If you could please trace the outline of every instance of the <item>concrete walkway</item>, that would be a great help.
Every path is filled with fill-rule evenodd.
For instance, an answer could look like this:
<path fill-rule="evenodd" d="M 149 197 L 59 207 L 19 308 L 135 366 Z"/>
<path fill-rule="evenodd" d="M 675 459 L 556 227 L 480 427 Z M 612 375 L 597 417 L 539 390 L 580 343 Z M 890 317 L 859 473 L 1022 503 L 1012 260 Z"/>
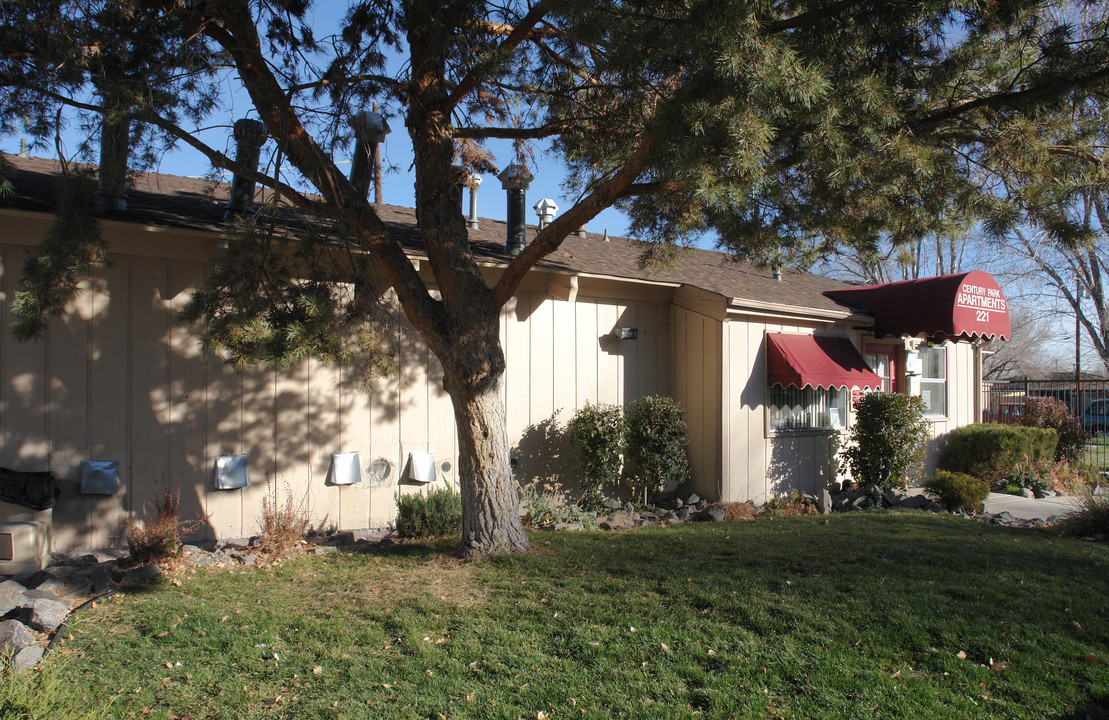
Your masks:
<path fill-rule="evenodd" d="M 1013 517 L 1027 520 L 1038 519 L 1045 520 L 1052 516 L 1062 516 L 1079 507 L 1079 499 L 1071 496 L 1035 499 L 1000 493 L 991 493 L 984 503 L 985 512 L 993 514 L 1004 512 L 1010 513 Z"/>

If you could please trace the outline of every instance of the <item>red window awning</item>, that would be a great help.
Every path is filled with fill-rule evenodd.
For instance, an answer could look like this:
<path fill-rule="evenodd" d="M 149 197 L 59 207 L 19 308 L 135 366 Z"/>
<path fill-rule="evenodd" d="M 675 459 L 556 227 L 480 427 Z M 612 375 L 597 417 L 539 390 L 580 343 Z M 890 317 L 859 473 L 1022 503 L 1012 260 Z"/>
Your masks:
<path fill-rule="evenodd" d="M 864 360 L 849 340 L 843 338 L 802 335 L 768 333 L 767 338 L 768 384 L 773 385 L 819 388 L 852 387 L 881 389 L 882 379 L 868 368 Z"/>
<path fill-rule="evenodd" d="M 971 272 L 829 291 L 825 295 L 870 313 L 875 317 L 875 329 L 879 335 L 910 336 L 924 335 L 948 340 L 1010 338 L 1010 323 L 1006 300 L 996 280 L 987 273 L 980 271 Z"/>

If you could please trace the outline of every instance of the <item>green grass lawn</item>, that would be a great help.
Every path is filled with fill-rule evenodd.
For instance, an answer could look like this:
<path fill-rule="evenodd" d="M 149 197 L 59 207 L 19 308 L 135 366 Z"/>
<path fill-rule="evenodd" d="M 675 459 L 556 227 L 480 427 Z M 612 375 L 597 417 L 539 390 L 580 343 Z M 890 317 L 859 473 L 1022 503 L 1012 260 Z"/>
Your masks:
<path fill-rule="evenodd" d="M 463 564 L 449 557 L 447 544 L 405 545 L 390 551 L 299 559 L 275 569 L 181 574 L 179 586 L 165 581 L 82 613 L 59 652 L 49 654 L 46 671 L 1 697 L 0 717 L 21 717 L 12 698 L 57 704 L 45 717 L 95 716 L 173 718 L 549 718 L 1085 718 L 1109 702 L 1109 546 L 920 513 L 857 513 L 832 517 L 774 519 L 610 533 L 534 534 L 535 553 Z"/>

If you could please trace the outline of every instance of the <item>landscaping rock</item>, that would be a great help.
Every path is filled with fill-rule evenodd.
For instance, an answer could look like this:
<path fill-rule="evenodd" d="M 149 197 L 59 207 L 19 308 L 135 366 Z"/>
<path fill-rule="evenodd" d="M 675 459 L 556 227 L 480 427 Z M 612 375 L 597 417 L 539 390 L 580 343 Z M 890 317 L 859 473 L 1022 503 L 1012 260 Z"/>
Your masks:
<path fill-rule="evenodd" d="M 10 579 L 0 583 L 0 617 L 21 606 L 24 601 L 26 588 L 17 582 Z"/>
<path fill-rule="evenodd" d="M 612 511 L 615 511 L 623 509 L 623 503 L 617 499 L 611 498 L 606 498 L 604 501 L 604 507 Z"/>
<path fill-rule="evenodd" d="M 26 625 L 34 629 L 47 633 L 52 633 L 64 622 L 69 612 L 69 606 L 64 602 L 58 599 L 36 598 L 23 605 L 20 614 L 20 620 Z"/>
<path fill-rule="evenodd" d="M 581 522 L 574 522 L 572 523 L 555 523 L 552 530 L 559 531 L 581 531 L 585 529 Z"/>
<path fill-rule="evenodd" d="M 819 509 L 820 513 L 826 515 L 831 513 L 833 509 L 833 501 L 830 491 L 825 487 L 821 492 L 817 499 L 817 508 Z"/>
<path fill-rule="evenodd" d="M 35 644 L 36 638 L 24 624 L 16 620 L 6 620 L 0 623 L 0 653 L 7 655 L 14 654 L 27 647 Z"/>
<path fill-rule="evenodd" d="M 882 491 L 881 497 L 882 505 L 887 508 L 896 506 L 900 504 L 901 498 L 893 491 L 889 489 L 886 489 Z"/>
<path fill-rule="evenodd" d="M 725 520 L 725 512 L 722 508 L 715 506 L 708 506 L 690 517 L 690 520 L 700 522 L 716 522 Z"/>
<path fill-rule="evenodd" d="M 849 502 L 845 509 L 850 510 L 861 510 L 869 508 L 873 505 L 874 501 L 870 495 L 866 493 L 857 496 Z"/>
<path fill-rule="evenodd" d="M 1022 488 L 1020 491 L 1020 496 L 1031 499 L 1035 497 L 1035 492 L 1028 488 Z"/>
<path fill-rule="evenodd" d="M 251 540 L 248 538 L 229 538 L 222 541 L 220 545 L 220 549 L 225 550 L 243 550 L 248 549 L 251 545 Z"/>
<path fill-rule="evenodd" d="M 627 529 L 635 526 L 636 520 L 631 513 L 625 510 L 620 510 L 609 515 L 599 521 L 598 526 L 603 530 L 614 530 Z"/>
<path fill-rule="evenodd" d="M 696 505 L 701 502 L 701 497 L 695 493 L 691 493 L 685 500 L 685 505 Z"/>
<path fill-rule="evenodd" d="M 121 580 L 121 584 L 129 584 L 150 581 L 160 576 L 163 572 L 161 567 L 155 563 L 150 564 L 131 570 L 125 573 Z"/>
<path fill-rule="evenodd" d="M 317 546 L 312 549 L 312 553 L 319 556 L 328 554 L 337 553 L 339 549 L 335 546 L 329 545 L 320 545 L 322 546 Z"/>
<path fill-rule="evenodd" d="M 34 668 L 42 659 L 44 652 L 43 648 L 37 645 L 30 645 L 16 652 L 12 660 L 12 667 L 18 672 Z"/>
<path fill-rule="evenodd" d="M 689 506 L 685 506 L 680 508 L 676 511 L 674 515 L 675 519 L 679 522 L 683 522 L 690 519 L 693 511 Z"/>
<path fill-rule="evenodd" d="M 350 532 L 339 532 L 332 535 L 327 542 L 328 545 L 340 546 L 353 545 L 355 541 L 354 533 Z"/>
<path fill-rule="evenodd" d="M 378 547 L 388 547 L 393 546 L 397 544 L 396 540 L 390 537 L 385 537 L 380 540 L 377 544 Z"/>
<path fill-rule="evenodd" d="M 918 495 L 912 495 L 905 498 L 900 501 L 900 507 L 908 509 L 923 509 L 930 501 L 928 497 L 922 494 Z"/>
<path fill-rule="evenodd" d="M 1051 490 L 1045 490 L 1035 489 L 1034 494 L 1037 499 L 1041 499 L 1055 497 L 1057 493 Z"/>

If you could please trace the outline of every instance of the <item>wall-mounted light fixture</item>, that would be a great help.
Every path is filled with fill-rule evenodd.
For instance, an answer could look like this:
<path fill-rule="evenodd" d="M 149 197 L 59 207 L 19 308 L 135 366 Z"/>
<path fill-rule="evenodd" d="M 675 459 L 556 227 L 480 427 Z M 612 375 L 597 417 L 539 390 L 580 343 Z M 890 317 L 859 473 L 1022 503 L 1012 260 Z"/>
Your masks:
<path fill-rule="evenodd" d="M 616 328 L 613 332 L 613 337 L 618 340 L 637 340 L 637 328 L 622 328 Z"/>

